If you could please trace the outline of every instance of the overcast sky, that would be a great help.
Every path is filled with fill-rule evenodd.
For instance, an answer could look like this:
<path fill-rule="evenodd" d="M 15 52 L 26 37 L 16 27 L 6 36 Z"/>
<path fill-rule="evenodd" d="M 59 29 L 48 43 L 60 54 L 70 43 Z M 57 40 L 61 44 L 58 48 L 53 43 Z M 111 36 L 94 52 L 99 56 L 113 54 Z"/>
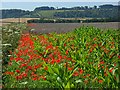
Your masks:
<path fill-rule="evenodd" d="M 114 3 L 113 0 L 59 0 L 59 3 L 58 0 L 20 0 L 22 1 L 18 0 L 0 0 L 2 1 L 2 5 L 0 5 L 1 6 L 0 8 L 3 9 L 20 9 L 29 10 L 33 10 L 37 7 L 43 6 L 58 7 L 58 8 L 63 7 L 67 7 L 82 6 L 92 6 L 97 5 L 97 6 L 105 4 L 109 4 L 118 5 L 118 0 L 114 0 Z"/>
<path fill-rule="evenodd" d="M 59 0 L 59 2 L 119 2 L 119 0 Z M 58 2 L 58 0 L 0 0 L 3 2 L 22 2 L 20 1 L 25 2 Z"/>

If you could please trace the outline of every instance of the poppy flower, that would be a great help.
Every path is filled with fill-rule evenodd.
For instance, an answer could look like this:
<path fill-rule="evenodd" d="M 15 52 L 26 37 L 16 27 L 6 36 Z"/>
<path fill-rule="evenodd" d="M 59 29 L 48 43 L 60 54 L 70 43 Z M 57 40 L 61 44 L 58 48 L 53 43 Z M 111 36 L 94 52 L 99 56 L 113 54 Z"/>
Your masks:
<path fill-rule="evenodd" d="M 73 74 L 73 76 L 79 76 L 79 72 L 75 71 Z"/>
<path fill-rule="evenodd" d="M 104 61 L 101 61 L 100 64 L 104 64 Z"/>
<path fill-rule="evenodd" d="M 104 76 L 108 76 L 109 75 L 105 72 L 104 71 Z"/>
<path fill-rule="evenodd" d="M 93 38 L 94 42 L 96 39 L 97 38 Z"/>
<path fill-rule="evenodd" d="M 118 57 L 120 60 L 120 55 Z"/>
<path fill-rule="evenodd" d="M 37 77 L 32 78 L 33 81 L 36 81 L 37 79 Z"/>
<path fill-rule="evenodd" d="M 66 56 L 69 52 L 68 49 L 67 51 L 66 49 Z"/>
<path fill-rule="evenodd" d="M 69 67 L 68 68 L 69 71 L 73 70 L 73 68 Z"/>
<path fill-rule="evenodd" d="M 98 80 L 99 83 L 103 83 L 103 80 Z"/>
<path fill-rule="evenodd" d="M 30 70 L 32 70 L 32 66 L 30 66 L 26 67 Z"/>
<path fill-rule="evenodd" d="M 79 73 L 82 74 L 83 74 L 83 70 L 79 68 Z"/>
<path fill-rule="evenodd" d="M 20 73 L 20 70 L 16 70 L 17 73 Z"/>
<path fill-rule="evenodd" d="M 64 48 L 66 45 L 67 44 L 64 44 Z"/>
<path fill-rule="evenodd" d="M 44 80 L 46 80 L 45 76 L 39 76 Z"/>
<path fill-rule="evenodd" d="M 91 53 L 93 51 L 92 47 L 89 51 Z"/>
<path fill-rule="evenodd" d="M 8 75 L 13 75 L 14 73 L 15 72 L 6 71 L 5 74 Z"/>
<path fill-rule="evenodd" d="M 22 75 L 18 75 L 20 76 L 16 76 L 16 80 L 21 80 L 23 78 Z"/>
<path fill-rule="evenodd" d="M 60 63 L 60 59 L 59 59 L 55 61 L 57 62 L 55 63 Z"/>
<path fill-rule="evenodd" d="M 111 73 L 113 72 L 114 68 L 112 68 L 108 71 Z"/>
<path fill-rule="evenodd" d="M 44 70 L 48 70 L 48 69 L 47 65 L 44 69 Z"/>

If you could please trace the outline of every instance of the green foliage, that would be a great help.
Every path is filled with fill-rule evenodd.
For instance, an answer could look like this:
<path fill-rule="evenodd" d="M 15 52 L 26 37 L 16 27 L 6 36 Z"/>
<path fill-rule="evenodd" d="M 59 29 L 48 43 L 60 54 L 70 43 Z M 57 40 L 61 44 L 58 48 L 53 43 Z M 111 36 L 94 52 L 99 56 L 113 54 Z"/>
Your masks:
<path fill-rule="evenodd" d="M 54 33 L 39 35 L 31 35 L 27 34 L 23 35 L 22 39 L 20 40 L 21 42 L 18 46 L 18 47 L 14 52 L 12 58 L 10 62 L 11 64 L 7 66 L 6 70 L 7 70 L 4 74 L 4 83 L 5 81 L 4 87 L 11 88 L 15 87 L 18 88 L 58 88 L 68 90 L 66 89 L 77 88 L 104 88 L 102 87 L 109 88 L 118 88 L 120 80 L 119 75 L 119 61 L 120 59 L 118 47 L 119 43 L 118 39 L 119 33 L 118 35 L 118 30 L 111 30 L 103 31 L 97 28 L 93 27 L 80 27 L 82 28 L 78 28 L 74 31 L 63 34 L 58 34 Z M 23 73 L 27 75 L 28 76 L 23 76 Z"/>
<path fill-rule="evenodd" d="M 3 64 L 9 63 L 8 62 L 9 58 L 11 54 L 10 55 L 10 50 L 12 52 L 16 49 L 18 45 L 18 41 L 20 38 L 23 31 L 23 30 L 27 30 L 27 28 L 25 24 L 21 24 L 14 23 L 4 26 L 0 27 L 0 28 L 2 31 L 2 48 L 3 60 Z"/>

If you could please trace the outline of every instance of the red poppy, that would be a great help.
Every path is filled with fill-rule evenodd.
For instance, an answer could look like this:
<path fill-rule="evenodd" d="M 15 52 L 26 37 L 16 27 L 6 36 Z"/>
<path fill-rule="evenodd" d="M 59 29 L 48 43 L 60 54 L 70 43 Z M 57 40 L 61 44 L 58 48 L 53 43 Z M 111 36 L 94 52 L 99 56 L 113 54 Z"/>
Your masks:
<path fill-rule="evenodd" d="M 60 59 L 59 59 L 55 61 L 57 62 L 55 63 L 60 63 Z"/>
<path fill-rule="evenodd" d="M 68 68 L 69 71 L 73 70 L 73 68 L 69 67 Z"/>
<path fill-rule="evenodd" d="M 120 55 L 118 57 L 120 60 Z"/>
<path fill-rule="evenodd" d="M 98 45 L 94 44 L 92 45 L 95 47 Z"/>
<path fill-rule="evenodd" d="M 114 63 L 114 66 L 116 66 L 116 63 Z"/>
<path fill-rule="evenodd" d="M 94 42 L 96 39 L 97 38 L 93 38 Z"/>
<path fill-rule="evenodd" d="M 104 66 L 101 67 L 104 68 Z"/>
<path fill-rule="evenodd" d="M 17 73 L 20 73 L 20 70 L 16 70 Z"/>
<path fill-rule="evenodd" d="M 111 42 L 111 44 L 114 44 L 114 42 Z"/>
<path fill-rule="evenodd" d="M 14 73 L 15 72 L 6 71 L 5 74 L 8 75 L 13 75 Z"/>
<path fill-rule="evenodd" d="M 83 78 L 86 78 L 86 76 L 83 76 Z"/>
<path fill-rule="evenodd" d="M 108 71 L 111 73 L 113 72 L 114 68 L 112 68 Z"/>
<path fill-rule="evenodd" d="M 91 75 L 89 74 L 85 75 L 88 77 Z"/>
<path fill-rule="evenodd" d="M 35 81 L 37 80 L 37 77 L 35 77 L 33 78 L 31 79 Z"/>
<path fill-rule="evenodd" d="M 48 69 L 47 65 L 44 69 L 44 70 L 48 70 Z"/>
<path fill-rule="evenodd" d="M 105 72 L 104 71 L 104 76 L 108 76 L 109 75 Z"/>
<path fill-rule="evenodd" d="M 104 61 L 101 61 L 100 64 L 104 64 Z"/>
<path fill-rule="evenodd" d="M 30 70 L 32 70 L 32 66 L 30 66 L 26 67 Z"/>
<path fill-rule="evenodd" d="M 27 66 L 27 64 L 22 64 L 21 63 L 20 68 Z"/>
<path fill-rule="evenodd" d="M 23 77 L 27 77 L 27 73 L 23 73 L 21 74 Z"/>
<path fill-rule="evenodd" d="M 109 52 L 109 50 L 105 49 L 104 50 L 104 51 L 107 55 Z"/>
<path fill-rule="evenodd" d="M 10 61 L 14 60 L 14 57 L 10 57 Z"/>
<path fill-rule="evenodd" d="M 69 52 L 68 49 L 67 51 L 66 49 L 66 56 Z"/>
<path fill-rule="evenodd" d="M 89 51 L 91 53 L 93 51 L 92 47 Z"/>
<path fill-rule="evenodd" d="M 50 45 L 46 47 L 46 50 L 54 48 L 52 47 L 54 46 Z"/>
<path fill-rule="evenodd" d="M 64 44 L 64 48 L 66 45 L 67 44 Z"/>
<path fill-rule="evenodd" d="M 54 64 L 55 62 L 54 58 L 53 60 L 52 58 L 51 64 Z"/>
<path fill-rule="evenodd" d="M 23 78 L 22 75 L 18 75 L 20 76 L 16 76 L 17 81 L 18 80 L 21 80 Z"/>
<path fill-rule="evenodd" d="M 46 80 L 45 76 L 40 76 L 40 78 L 43 78 L 41 79 Z"/>
<path fill-rule="evenodd" d="M 103 83 L 103 80 L 98 80 L 99 83 Z"/>
<path fill-rule="evenodd" d="M 79 72 L 75 71 L 73 74 L 73 76 L 79 76 Z"/>
<path fill-rule="evenodd" d="M 83 74 L 83 70 L 79 68 L 80 69 L 78 69 L 80 74 Z"/>

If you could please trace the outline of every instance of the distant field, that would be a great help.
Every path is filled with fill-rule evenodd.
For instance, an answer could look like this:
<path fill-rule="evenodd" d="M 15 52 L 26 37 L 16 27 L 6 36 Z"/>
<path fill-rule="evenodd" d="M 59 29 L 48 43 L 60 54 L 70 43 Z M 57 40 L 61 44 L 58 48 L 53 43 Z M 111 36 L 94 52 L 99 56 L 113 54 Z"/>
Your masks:
<path fill-rule="evenodd" d="M 27 20 L 36 19 L 40 19 L 38 18 L 6 18 L 4 19 L 0 19 L 0 26 L 8 24 L 15 22 L 19 22 L 19 21 L 23 23 L 27 23 Z"/>
<path fill-rule="evenodd" d="M 7 23 L 16 22 L 20 22 L 18 21 L 23 22 L 27 22 L 27 20 L 36 19 L 40 19 L 38 18 L 6 18 L 4 19 L 0 19 L 0 24 L 1 22 L 3 23 Z"/>
<path fill-rule="evenodd" d="M 61 12 L 68 11 L 72 11 L 70 10 L 46 10 L 42 11 L 36 13 L 43 17 L 48 18 L 56 18 L 54 16 L 55 12 Z M 78 10 L 81 11 L 85 11 L 83 10 Z M 74 11 L 74 10 L 73 9 L 73 11 Z"/>

